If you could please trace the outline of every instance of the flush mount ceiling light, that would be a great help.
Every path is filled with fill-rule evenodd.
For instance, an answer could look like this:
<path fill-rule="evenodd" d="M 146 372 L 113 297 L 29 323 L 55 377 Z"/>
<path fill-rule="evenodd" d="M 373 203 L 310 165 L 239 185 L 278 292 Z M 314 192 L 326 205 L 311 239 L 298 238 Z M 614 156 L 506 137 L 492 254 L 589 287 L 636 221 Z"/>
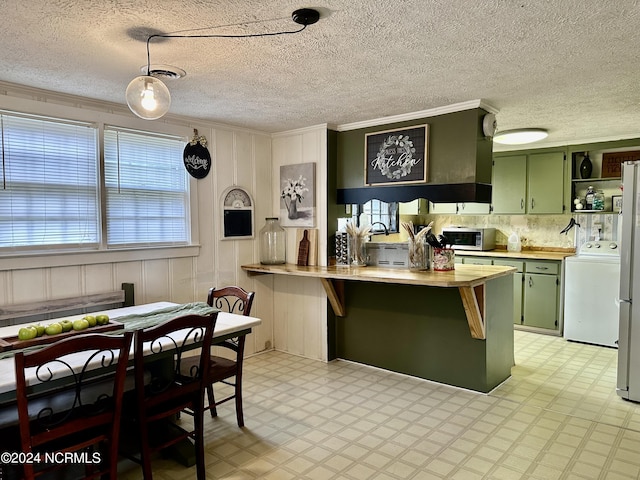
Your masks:
<path fill-rule="evenodd" d="M 493 138 L 493 141 L 500 144 L 513 145 L 527 144 L 542 140 L 548 136 L 548 132 L 544 129 L 536 128 L 525 128 L 521 129 L 517 129 L 501 131 L 496 133 Z"/>
<path fill-rule="evenodd" d="M 129 83 L 125 94 L 127 103 L 131 111 L 140 118 L 150 120 L 161 118 L 169 110 L 171 99 L 169 90 L 159 77 L 180 78 L 186 74 L 183 70 L 172 67 L 167 70 L 163 64 L 158 68 L 152 68 L 150 60 L 150 41 L 154 38 L 245 38 L 293 34 L 301 32 L 309 25 L 316 23 L 320 17 L 319 12 L 313 9 L 297 9 L 292 14 L 292 20 L 303 27 L 296 30 L 263 33 L 230 35 L 214 34 L 201 34 L 189 35 L 168 33 L 150 35 L 146 40 L 147 62 L 142 75 L 135 78 Z"/>

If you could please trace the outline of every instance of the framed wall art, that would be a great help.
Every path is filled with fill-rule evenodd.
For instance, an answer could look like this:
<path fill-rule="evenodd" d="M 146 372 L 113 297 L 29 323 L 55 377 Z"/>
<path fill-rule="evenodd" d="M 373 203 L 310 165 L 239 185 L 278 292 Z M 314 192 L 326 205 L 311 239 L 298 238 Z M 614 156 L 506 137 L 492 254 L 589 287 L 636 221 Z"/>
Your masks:
<path fill-rule="evenodd" d="M 315 163 L 308 163 L 284 165 L 280 167 L 280 222 L 283 227 L 311 227 L 315 226 L 316 205 L 315 202 Z"/>
<path fill-rule="evenodd" d="M 620 213 L 622 209 L 622 196 L 620 195 L 616 195 L 612 196 L 612 211 L 616 213 Z"/>
<path fill-rule="evenodd" d="M 365 176 L 365 186 L 395 184 L 426 183 L 428 176 L 428 124 L 373 133 L 365 135 Z"/>

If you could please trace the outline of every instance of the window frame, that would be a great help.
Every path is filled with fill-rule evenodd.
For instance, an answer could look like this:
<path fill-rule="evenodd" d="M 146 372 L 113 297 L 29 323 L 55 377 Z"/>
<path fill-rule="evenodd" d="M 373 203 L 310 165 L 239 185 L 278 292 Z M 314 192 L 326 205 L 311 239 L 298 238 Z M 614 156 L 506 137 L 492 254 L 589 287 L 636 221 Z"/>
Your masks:
<path fill-rule="evenodd" d="M 188 220 L 190 232 L 190 243 L 186 245 L 130 246 L 119 248 L 107 248 L 102 231 L 98 248 L 41 248 L 22 250 L 0 251 L 0 270 L 17 270 L 63 266 L 86 265 L 177 258 L 197 257 L 200 253 L 198 215 L 198 185 L 195 179 L 188 176 L 190 214 Z M 46 117 L 62 121 L 94 123 L 98 127 L 99 181 L 101 221 L 101 229 L 104 221 L 103 179 L 102 175 L 103 163 L 103 137 L 105 125 L 115 125 L 122 128 L 154 133 L 184 137 L 186 142 L 195 126 L 155 121 L 151 129 L 146 122 L 109 110 L 79 108 L 76 101 L 70 104 L 50 103 L 24 98 L 0 97 L 0 109 L 9 114 Z M 201 126 L 201 130 L 206 131 L 207 127 Z"/>

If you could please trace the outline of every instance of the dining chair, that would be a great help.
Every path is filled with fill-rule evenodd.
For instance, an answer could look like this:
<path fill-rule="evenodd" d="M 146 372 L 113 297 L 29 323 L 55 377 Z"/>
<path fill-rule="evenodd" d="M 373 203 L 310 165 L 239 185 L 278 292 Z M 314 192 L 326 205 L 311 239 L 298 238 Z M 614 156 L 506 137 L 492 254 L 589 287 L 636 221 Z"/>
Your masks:
<path fill-rule="evenodd" d="M 94 334 L 77 335 L 54 343 L 41 349 L 29 352 L 20 351 L 15 354 L 16 393 L 21 451 L 25 453 L 41 453 L 43 462 L 23 463 L 24 478 L 31 479 L 56 469 L 66 467 L 63 461 L 44 462 L 46 453 L 59 452 L 77 452 L 86 459 L 84 478 L 117 478 L 118 445 L 123 392 L 132 333 L 117 336 Z M 100 459 L 95 465 L 91 462 Z"/>
<path fill-rule="evenodd" d="M 206 387 L 208 404 L 204 409 L 210 411 L 212 418 L 217 416 L 217 406 L 235 398 L 237 423 L 240 428 L 244 426 L 242 395 L 242 382 L 243 362 L 246 333 L 219 343 L 213 343 L 214 351 L 217 346 L 225 349 L 216 353 L 222 354 L 225 350 L 230 353 L 230 358 L 219 355 L 211 354 L 210 359 L 209 381 Z M 210 288 L 207 300 L 208 305 L 226 312 L 249 316 L 255 292 L 249 292 L 238 286 L 229 286 L 218 289 Z M 219 400 L 215 399 L 213 384 L 220 382 L 233 387 L 233 393 Z M 194 360 L 188 360 L 183 364 L 183 368 L 189 368 Z M 193 414 L 187 408 L 184 413 Z"/>
<path fill-rule="evenodd" d="M 139 455 L 126 455 L 133 460 L 141 464 L 145 480 L 152 480 L 151 455 L 190 438 L 195 448 L 197 479 L 204 480 L 205 476 L 203 430 L 204 392 L 209 370 L 209 354 L 217 313 L 210 315 L 188 315 L 169 320 L 153 327 L 137 330 L 135 334 L 134 366 L 135 376 L 135 410 L 127 417 L 137 424 Z M 185 409 L 192 410 L 194 418 L 192 430 L 175 423 L 176 414 Z M 187 359 L 194 360 L 189 369 L 182 369 L 182 362 Z M 200 353 L 191 357 L 190 352 L 197 347 Z"/>

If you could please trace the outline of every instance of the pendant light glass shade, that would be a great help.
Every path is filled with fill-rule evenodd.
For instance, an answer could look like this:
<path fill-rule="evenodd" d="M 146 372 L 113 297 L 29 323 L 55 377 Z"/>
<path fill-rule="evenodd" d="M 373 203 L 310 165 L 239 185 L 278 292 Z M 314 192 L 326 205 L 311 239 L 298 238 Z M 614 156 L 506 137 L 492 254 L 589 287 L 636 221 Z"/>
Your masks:
<path fill-rule="evenodd" d="M 546 130 L 537 128 L 524 129 L 508 130 L 496 133 L 493 138 L 493 142 L 501 144 L 513 145 L 517 145 L 531 143 L 542 140 L 548 136 L 548 132 Z"/>
<path fill-rule="evenodd" d="M 168 89 L 162 81 L 152 76 L 144 75 L 135 78 L 130 82 L 126 90 L 126 100 L 130 109 L 134 114 L 143 119 L 150 120 L 158 119 L 167 113 L 170 107 L 171 99 L 170 93 Z"/>

